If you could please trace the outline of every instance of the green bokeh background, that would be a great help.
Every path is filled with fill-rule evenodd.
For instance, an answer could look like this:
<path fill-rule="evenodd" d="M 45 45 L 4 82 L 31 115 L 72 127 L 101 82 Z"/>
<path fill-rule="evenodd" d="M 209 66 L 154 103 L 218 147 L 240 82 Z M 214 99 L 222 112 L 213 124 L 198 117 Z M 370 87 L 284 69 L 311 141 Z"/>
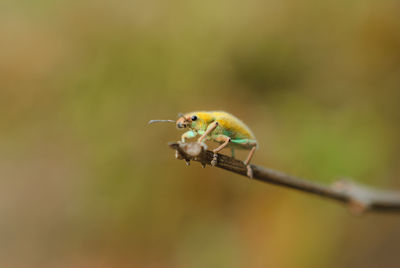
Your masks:
<path fill-rule="evenodd" d="M 64 1 L 6 1 L 0 5 L 0 267 L 303 267 L 399 267 L 400 216 L 373 213 L 358 217 L 351 215 L 342 205 L 290 190 L 245 179 L 233 174 L 193 163 L 190 167 L 174 159 L 174 154 L 165 144 L 180 138 L 181 133 L 170 124 L 147 126 L 149 119 L 175 119 L 178 113 L 196 110 L 226 110 L 238 116 L 250 126 L 261 144 L 253 162 L 327 184 L 345 176 L 381 188 L 400 188 L 400 141 L 400 5 L 398 1 L 318 1 L 314 0 L 186 1 Z"/>

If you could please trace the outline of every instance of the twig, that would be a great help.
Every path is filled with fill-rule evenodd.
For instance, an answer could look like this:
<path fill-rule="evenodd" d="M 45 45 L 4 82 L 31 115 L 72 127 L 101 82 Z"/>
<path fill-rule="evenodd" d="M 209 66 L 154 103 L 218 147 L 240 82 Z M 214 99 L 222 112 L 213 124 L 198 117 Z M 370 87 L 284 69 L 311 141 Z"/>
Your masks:
<path fill-rule="evenodd" d="M 345 180 L 338 181 L 329 186 L 289 175 L 284 173 L 267 168 L 255 165 L 251 165 L 253 172 L 253 179 L 295 189 L 338 201 L 349 205 L 350 210 L 355 213 L 359 214 L 368 210 L 383 211 L 400 212 L 400 192 L 378 190 L 357 184 L 353 182 Z M 192 160 L 199 162 L 204 166 L 210 165 L 213 158 L 213 152 L 206 149 L 206 145 L 195 142 L 189 143 L 173 142 L 168 144 L 171 148 L 176 150 L 176 157 L 184 160 L 188 163 Z M 240 161 L 234 158 L 222 154 L 218 154 L 218 160 L 217 167 L 236 173 L 247 177 L 247 170 L 245 165 Z"/>

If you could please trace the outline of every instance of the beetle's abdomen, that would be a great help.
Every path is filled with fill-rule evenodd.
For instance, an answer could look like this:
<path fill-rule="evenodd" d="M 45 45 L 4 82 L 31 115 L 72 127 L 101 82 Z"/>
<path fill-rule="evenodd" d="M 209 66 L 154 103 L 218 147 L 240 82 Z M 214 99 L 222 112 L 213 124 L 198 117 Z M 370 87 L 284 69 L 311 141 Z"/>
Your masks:
<path fill-rule="evenodd" d="M 223 134 L 232 138 L 233 139 L 251 139 L 255 140 L 255 137 L 251 130 L 239 119 L 230 114 L 224 115 L 227 113 L 219 112 L 220 116 L 216 116 L 216 120 L 217 120 L 221 129 L 222 134 Z"/>

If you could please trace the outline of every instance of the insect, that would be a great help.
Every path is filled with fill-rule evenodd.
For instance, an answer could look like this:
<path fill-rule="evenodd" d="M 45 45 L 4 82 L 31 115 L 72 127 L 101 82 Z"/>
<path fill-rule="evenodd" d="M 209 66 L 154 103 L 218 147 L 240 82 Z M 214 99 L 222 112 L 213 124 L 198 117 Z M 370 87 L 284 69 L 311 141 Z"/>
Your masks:
<path fill-rule="evenodd" d="M 148 123 L 161 122 L 175 122 L 178 129 L 188 128 L 189 130 L 182 134 L 181 141 L 184 142 L 188 139 L 200 136 L 197 141 L 202 142 L 206 140 L 215 141 L 221 145 L 213 150 L 214 155 L 210 165 L 216 166 L 218 160 L 218 152 L 227 147 L 231 148 L 232 157 L 235 157 L 235 149 L 239 149 L 250 150 L 250 151 L 245 161 L 243 161 L 247 168 L 247 174 L 251 179 L 253 176 L 253 171 L 250 165 L 250 162 L 258 146 L 258 143 L 253 133 L 241 120 L 229 113 L 222 111 L 199 111 L 181 114 L 177 121 L 169 120 L 152 120 Z"/>

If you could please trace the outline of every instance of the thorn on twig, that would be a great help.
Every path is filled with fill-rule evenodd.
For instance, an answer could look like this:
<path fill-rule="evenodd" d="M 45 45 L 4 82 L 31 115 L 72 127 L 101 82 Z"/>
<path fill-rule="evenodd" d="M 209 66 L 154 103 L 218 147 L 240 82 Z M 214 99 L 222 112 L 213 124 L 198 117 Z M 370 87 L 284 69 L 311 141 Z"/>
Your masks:
<path fill-rule="evenodd" d="M 175 152 L 175 158 L 179 160 L 182 160 L 183 159 L 183 155 L 177 150 Z"/>
<path fill-rule="evenodd" d="M 346 178 L 335 182 L 332 186 L 334 189 L 349 196 L 348 204 L 350 212 L 354 214 L 359 215 L 368 210 L 371 204 L 371 197 L 369 189 L 361 186 Z"/>

